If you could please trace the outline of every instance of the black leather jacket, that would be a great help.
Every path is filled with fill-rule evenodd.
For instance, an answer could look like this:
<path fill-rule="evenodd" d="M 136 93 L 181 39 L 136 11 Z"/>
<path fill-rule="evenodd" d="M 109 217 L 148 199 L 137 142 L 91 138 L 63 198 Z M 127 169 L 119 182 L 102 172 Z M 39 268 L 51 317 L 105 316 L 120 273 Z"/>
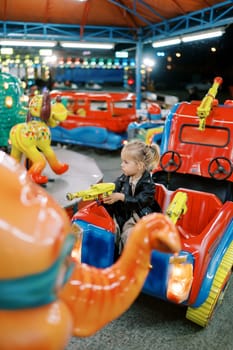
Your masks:
<path fill-rule="evenodd" d="M 114 192 L 120 192 L 125 194 L 125 198 L 124 202 L 118 201 L 111 205 L 105 205 L 105 207 L 111 216 L 114 215 L 121 230 L 126 221 L 132 216 L 133 212 L 137 213 L 140 218 L 150 213 L 155 212 L 161 212 L 161 208 L 154 198 L 155 192 L 155 184 L 152 179 L 151 174 L 147 171 L 145 171 L 142 176 L 137 183 L 135 189 L 134 195 L 132 194 L 132 190 L 129 181 L 130 177 L 123 174 L 116 179 L 115 184 L 116 186 Z"/>

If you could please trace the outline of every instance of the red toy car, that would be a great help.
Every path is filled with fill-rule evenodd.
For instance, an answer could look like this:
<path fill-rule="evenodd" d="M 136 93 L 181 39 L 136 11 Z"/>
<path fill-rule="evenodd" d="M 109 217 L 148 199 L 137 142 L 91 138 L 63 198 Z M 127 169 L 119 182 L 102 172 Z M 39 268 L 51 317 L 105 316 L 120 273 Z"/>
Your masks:
<path fill-rule="evenodd" d="M 218 76 L 202 101 L 184 102 L 175 105 L 166 119 L 161 146 L 162 155 L 160 165 L 153 174 L 156 185 L 156 198 L 160 205 L 164 214 L 168 215 L 175 224 L 180 234 L 182 249 L 178 257 L 154 250 L 151 257 L 151 269 L 145 283 L 142 292 L 187 307 L 186 317 L 192 321 L 203 327 L 208 324 L 219 301 L 221 301 L 232 272 L 233 260 L 233 170 L 232 162 L 233 146 L 233 125 L 232 121 L 233 109 L 232 101 L 227 101 L 221 106 L 215 98 L 218 88 L 222 80 Z M 115 240 L 113 230 L 114 225 L 105 208 L 96 203 L 92 203 L 77 211 L 72 220 L 83 228 L 83 234 L 81 260 L 86 263 L 100 267 L 110 266 L 114 260 Z"/>
<path fill-rule="evenodd" d="M 51 98 L 55 99 L 58 94 L 61 96 L 62 102 L 69 111 L 67 119 L 58 126 L 51 130 L 52 136 L 52 141 L 64 143 L 75 144 L 110 150 L 120 149 L 127 138 L 127 130 L 128 124 L 136 120 L 136 98 L 134 94 L 130 93 L 115 92 L 107 93 L 90 93 L 66 91 L 55 91 L 51 93 Z"/>

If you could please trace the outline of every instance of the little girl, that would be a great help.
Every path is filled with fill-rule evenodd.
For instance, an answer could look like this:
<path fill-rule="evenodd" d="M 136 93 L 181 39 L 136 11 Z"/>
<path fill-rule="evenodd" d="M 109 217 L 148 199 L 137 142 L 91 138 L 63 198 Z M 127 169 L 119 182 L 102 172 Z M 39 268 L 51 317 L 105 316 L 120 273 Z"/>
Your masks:
<path fill-rule="evenodd" d="M 104 198 L 103 202 L 110 215 L 114 218 L 120 232 L 120 237 L 117 239 L 119 246 L 121 252 L 132 229 L 136 222 L 143 216 L 153 212 L 161 212 L 160 206 L 155 199 L 155 185 L 151 176 L 151 170 L 158 166 L 160 155 L 159 145 L 154 144 L 150 146 L 139 140 L 135 140 L 126 144 L 121 151 L 121 167 L 123 174 L 116 179 L 115 184 L 116 185 L 115 190 L 112 194 Z"/>

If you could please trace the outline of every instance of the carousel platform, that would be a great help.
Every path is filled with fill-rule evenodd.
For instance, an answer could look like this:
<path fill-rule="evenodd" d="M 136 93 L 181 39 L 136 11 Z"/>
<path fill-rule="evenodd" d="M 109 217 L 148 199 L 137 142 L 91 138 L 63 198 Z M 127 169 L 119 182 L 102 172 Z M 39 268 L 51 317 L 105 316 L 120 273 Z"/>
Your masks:
<path fill-rule="evenodd" d="M 84 190 L 88 189 L 90 185 L 102 182 L 103 180 L 103 175 L 101 171 L 98 167 L 94 159 L 86 155 L 79 154 L 79 153 L 65 148 L 56 146 L 57 147 L 53 147 L 59 161 L 69 164 L 69 168 L 67 172 L 61 175 L 56 175 L 51 169 L 48 164 L 43 173 L 44 175 L 48 176 L 49 180 L 47 184 L 44 186 L 48 193 L 53 196 L 60 206 L 64 207 L 71 217 L 77 210 L 80 199 L 75 199 L 71 201 L 66 199 L 66 194 Z"/>

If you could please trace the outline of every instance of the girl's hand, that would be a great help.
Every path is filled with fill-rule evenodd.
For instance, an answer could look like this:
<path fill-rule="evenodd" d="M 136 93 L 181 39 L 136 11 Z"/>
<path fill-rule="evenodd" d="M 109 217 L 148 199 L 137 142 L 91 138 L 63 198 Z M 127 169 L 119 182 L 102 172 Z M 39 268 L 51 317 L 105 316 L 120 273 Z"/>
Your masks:
<path fill-rule="evenodd" d="M 112 204 L 118 201 L 124 201 L 125 197 L 126 196 L 122 193 L 119 193 L 115 192 L 117 193 L 112 193 L 112 194 L 108 196 L 103 198 L 103 203 L 106 204 Z"/>

